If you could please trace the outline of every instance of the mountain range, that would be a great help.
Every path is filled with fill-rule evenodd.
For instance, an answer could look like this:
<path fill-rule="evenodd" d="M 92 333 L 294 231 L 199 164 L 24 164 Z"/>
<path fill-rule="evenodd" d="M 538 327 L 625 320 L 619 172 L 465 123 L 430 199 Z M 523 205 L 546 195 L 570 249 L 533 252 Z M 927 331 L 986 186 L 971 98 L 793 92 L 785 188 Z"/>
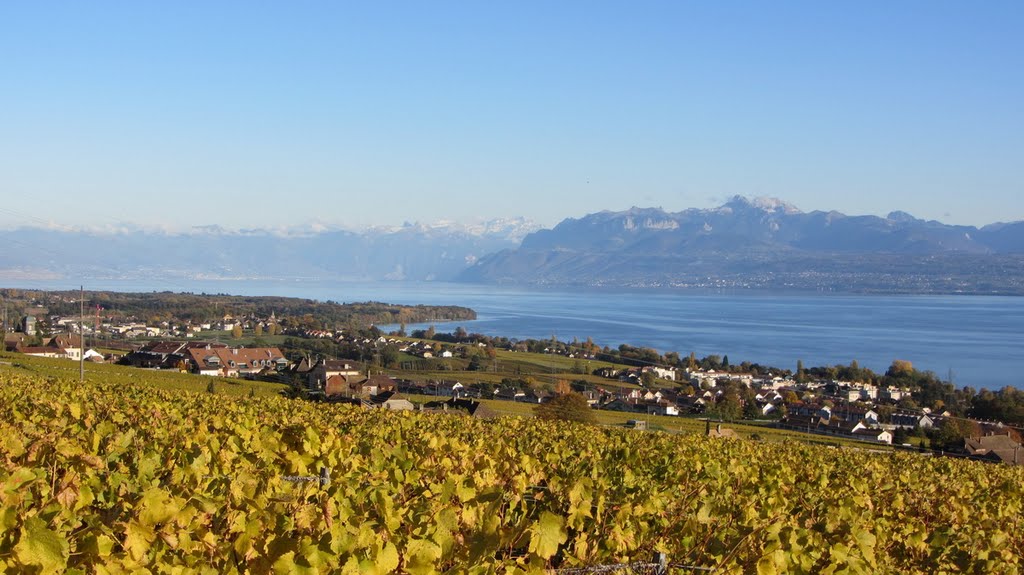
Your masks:
<path fill-rule="evenodd" d="M 805 212 L 778 199 L 734 197 L 719 207 L 669 212 L 656 208 L 604 211 L 565 220 L 548 230 L 520 217 L 467 225 L 449 222 L 382 227 L 359 231 L 321 228 L 298 230 L 225 230 L 215 226 L 198 227 L 184 233 L 127 229 L 101 231 L 25 228 L 0 232 L 0 281 L 42 279 L 132 279 L 139 278 L 212 279 L 302 278 L 338 280 L 455 281 L 542 286 L 691 287 L 722 289 L 792 289 L 845 292 L 1024 294 L 1024 222 L 1000 223 L 980 227 L 952 225 L 919 219 L 901 211 L 879 216 L 850 216 L 834 211 Z"/>
<path fill-rule="evenodd" d="M 413 280 L 424 281 L 450 279 L 488 253 L 517 246 L 525 235 L 539 226 L 523 218 L 510 218 L 469 225 L 448 222 L 373 228 L 360 232 L 338 229 L 228 230 L 215 226 L 196 227 L 186 232 L 151 231 L 128 228 L 115 231 L 25 228 L 0 232 L 0 242 L 6 248 L 0 256 L 0 280 L 17 280 L 78 278 L 114 279 L 155 278 L 182 279 L 243 279 L 294 278 L 345 280 Z"/>
<path fill-rule="evenodd" d="M 805 213 L 791 205 L 773 198 L 749 199 L 737 196 L 717 208 L 668 212 L 655 208 L 635 208 L 618 212 L 603 211 L 577 219 L 566 219 L 553 228 L 526 235 L 519 247 L 486 256 L 458 276 L 463 281 L 542 285 L 804 289 L 831 291 L 943 293 L 1024 293 L 1024 222 L 992 224 L 981 228 L 921 220 L 901 211 L 885 216 L 850 216 L 834 211 Z"/>

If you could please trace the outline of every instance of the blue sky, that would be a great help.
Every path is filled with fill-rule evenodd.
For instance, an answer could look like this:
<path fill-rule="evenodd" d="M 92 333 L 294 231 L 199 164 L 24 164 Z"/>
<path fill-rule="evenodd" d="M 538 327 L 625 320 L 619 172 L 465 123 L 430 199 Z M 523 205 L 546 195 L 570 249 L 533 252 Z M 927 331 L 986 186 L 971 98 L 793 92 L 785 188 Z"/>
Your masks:
<path fill-rule="evenodd" d="M 884 214 L 893 209 L 953 223 L 976 224 L 1024 218 L 1024 2 L 365 2 L 0 2 L 0 227 L 47 222 L 73 226 L 125 223 L 179 227 L 217 223 L 232 228 L 303 225 L 313 221 L 350 226 L 525 216 L 547 225 L 598 210 L 657 205 L 669 210 L 716 206 L 733 194 L 779 197 L 805 210 L 834 209 L 853 214 Z"/>

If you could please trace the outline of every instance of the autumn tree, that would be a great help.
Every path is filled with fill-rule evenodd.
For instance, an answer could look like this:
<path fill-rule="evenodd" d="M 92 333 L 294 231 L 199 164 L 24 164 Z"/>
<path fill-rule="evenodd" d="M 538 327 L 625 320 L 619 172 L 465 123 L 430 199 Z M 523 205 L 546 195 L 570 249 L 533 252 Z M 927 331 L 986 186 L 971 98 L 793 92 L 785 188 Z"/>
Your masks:
<path fill-rule="evenodd" d="M 243 330 L 240 324 L 236 324 L 231 331 L 232 338 L 236 339 L 240 339 L 243 334 Z"/>
<path fill-rule="evenodd" d="M 596 423 L 596 418 L 586 399 L 580 394 L 572 392 L 558 395 L 547 402 L 536 406 L 533 412 L 538 419 L 549 420 L 571 421 L 583 423 Z"/>
<path fill-rule="evenodd" d="M 901 377 L 905 377 L 913 375 L 914 371 L 913 365 L 910 361 L 895 359 L 891 364 L 886 373 L 887 376 L 898 378 Z"/>

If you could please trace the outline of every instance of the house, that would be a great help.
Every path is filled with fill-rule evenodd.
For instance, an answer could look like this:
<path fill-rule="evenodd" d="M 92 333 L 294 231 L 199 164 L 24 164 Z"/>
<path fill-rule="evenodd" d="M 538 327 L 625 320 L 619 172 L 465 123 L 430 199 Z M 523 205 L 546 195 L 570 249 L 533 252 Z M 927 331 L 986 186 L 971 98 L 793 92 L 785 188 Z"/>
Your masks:
<path fill-rule="evenodd" d="M 305 373 L 307 377 L 307 387 L 311 390 L 321 390 L 325 389 L 326 383 L 329 378 L 335 375 L 339 375 L 346 378 L 362 376 L 361 370 L 354 363 L 344 360 L 329 360 L 321 359 L 311 366 L 307 363 L 308 369 Z"/>
<path fill-rule="evenodd" d="M 513 400 L 520 402 L 538 404 L 548 402 L 551 398 L 551 394 L 542 390 L 533 390 L 521 395 L 517 395 Z"/>
<path fill-rule="evenodd" d="M 52 358 L 69 359 L 80 361 L 82 354 L 82 341 L 81 336 L 68 334 L 62 334 L 49 339 L 41 346 L 26 346 L 16 343 L 14 351 L 27 355 Z"/>
<path fill-rule="evenodd" d="M 645 401 L 650 402 L 658 401 L 662 399 L 663 395 L 661 391 L 653 392 L 649 390 L 642 394 L 641 398 Z"/>
<path fill-rule="evenodd" d="M 911 392 L 897 388 L 888 388 L 879 390 L 878 395 L 879 399 L 887 400 L 893 402 L 897 402 L 906 397 L 911 397 Z"/>
<path fill-rule="evenodd" d="M 458 396 L 465 388 L 465 386 L 459 382 L 454 380 L 443 380 L 441 381 L 431 381 L 425 386 L 424 393 L 430 395 Z"/>
<path fill-rule="evenodd" d="M 655 415 L 677 416 L 680 414 L 678 406 L 666 400 L 660 400 L 652 404 L 647 404 L 647 413 Z"/>
<path fill-rule="evenodd" d="M 377 393 L 381 394 L 389 392 L 395 392 L 397 388 L 397 382 L 392 378 L 382 374 L 377 374 L 369 376 L 368 380 L 369 384 L 377 389 Z"/>
<path fill-rule="evenodd" d="M 893 413 L 890 419 L 890 424 L 896 427 L 908 429 L 912 429 L 916 428 L 927 429 L 934 427 L 935 423 L 931 416 L 924 414 L 907 413 L 903 412 Z"/>
<path fill-rule="evenodd" d="M 853 431 L 852 436 L 857 439 L 887 444 L 892 444 L 893 436 L 889 431 L 881 429 L 876 429 L 860 428 Z"/>
<path fill-rule="evenodd" d="M 383 409 L 401 411 L 415 410 L 415 405 L 407 399 L 401 397 L 394 391 L 385 391 L 370 398 L 370 402 L 375 406 Z"/>
<path fill-rule="evenodd" d="M 63 351 L 58 348 L 50 346 L 21 346 L 16 349 L 17 352 L 27 355 L 39 357 L 58 358 L 67 358 Z"/>
<path fill-rule="evenodd" d="M 83 351 L 82 346 L 82 337 L 78 335 L 68 334 L 61 334 L 53 337 L 47 345 L 61 349 L 64 353 L 64 357 L 77 361 L 81 359 L 81 355 Z"/>
<path fill-rule="evenodd" d="M 476 418 L 492 418 L 497 415 L 494 411 L 484 406 L 481 402 L 465 399 L 452 398 L 444 401 L 428 402 L 420 408 L 425 411 L 438 411 L 464 414 Z"/>
<path fill-rule="evenodd" d="M 608 410 L 630 412 L 646 412 L 646 406 L 642 403 L 635 399 L 621 398 L 616 398 L 600 406 L 601 409 Z"/>
<path fill-rule="evenodd" d="M 191 347 L 187 349 L 186 362 L 192 372 L 204 375 L 214 375 L 227 377 L 252 376 L 265 371 L 280 371 L 287 367 L 288 362 L 278 348 L 232 348 L 207 346 L 205 347 Z"/>
<path fill-rule="evenodd" d="M 872 425 L 878 425 L 878 414 L 874 410 L 848 404 L 841 406 L 837 406 L 831 409 L 829 413 L 830 419 L 837 418 L 849 422 L 855 422 L 863 420 Z"/>
<path fill-rule="evenodd" d="M 176 367 L 179 361 L 185 361 L 185 343 L 169 341 L 153 341 L 136 350 L 129 353 L 121 359 L 120 364 L 140 368 L 171 369 Z"/>
<path fill-rule="evenodd" d="M 351 395 L 348 380 L 346 377 L 339 374 L 334 374 L 327 378 L 324 387 L 324 394 L 329 397 L 339 395 Z"/>
<path fill-rule="evenodd" d="M 24 345 L 24 342 L 28 339 L 25 333 L 5 333 L 4 338 L 4 350 L 10 352 L 15 351 L 19 346 Z"/>
<path fill-rule="evenodd" d="M 671 368 L 659 367 L 651 367 L 650 369 L 658 378 L 672 382 L 676 382 L 676 370 Z"/>
<path fill-rule="evenodd" d="M 1016 465 L 1024 465 L 1024 450 L 1019 442 L 1014 441 L 1008 431 L 1006 434 L 990 435 L 965 439 L 965 450 L 970 455 Z"/>
<path fill-rule="evenodd" d="M 822 421 L 821 417 L 815 414 L 805 415 L 795 413 L 791 411 L 789 415 L 780 421 L 777 425 L 782 428 L 791 430 L 808 432 L 817 431 Z"/>
<path fill-rule="evenodd" d="M 677 405 L 680 411 L 699 414 L 705 412 L 708 401 L 700 397 L 690 396 L 682 396 L 677 399 Z"/>

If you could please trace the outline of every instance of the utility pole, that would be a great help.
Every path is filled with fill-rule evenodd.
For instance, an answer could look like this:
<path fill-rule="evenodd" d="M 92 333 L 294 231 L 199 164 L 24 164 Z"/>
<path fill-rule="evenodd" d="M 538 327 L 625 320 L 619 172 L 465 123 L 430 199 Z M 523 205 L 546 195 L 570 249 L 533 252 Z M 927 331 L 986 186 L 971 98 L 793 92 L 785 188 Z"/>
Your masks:
<path fill-rule="evenodd" d="M 84 382 L 85 377 L 84 368 L 85 338 L 84 329 L 84 284 L 80 286 L 81 293 L 80 300 L 80 316 L 79 320 L 80 350 L 80 381 Z"/>

